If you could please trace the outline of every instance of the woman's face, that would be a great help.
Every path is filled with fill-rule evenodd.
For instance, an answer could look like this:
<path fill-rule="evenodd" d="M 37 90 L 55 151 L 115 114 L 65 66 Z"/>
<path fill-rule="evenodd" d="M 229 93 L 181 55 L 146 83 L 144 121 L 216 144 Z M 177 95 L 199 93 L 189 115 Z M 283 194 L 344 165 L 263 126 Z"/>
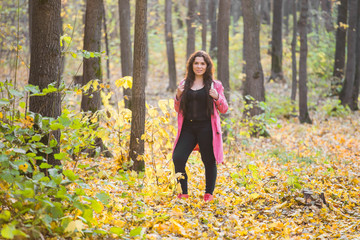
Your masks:
<path fill-rule="evenodd" d="M 193 70 L 196 76 L 202 76 L 206 71 L 207 65 L 203 57 L 196 57 L 193 63 Z"/>

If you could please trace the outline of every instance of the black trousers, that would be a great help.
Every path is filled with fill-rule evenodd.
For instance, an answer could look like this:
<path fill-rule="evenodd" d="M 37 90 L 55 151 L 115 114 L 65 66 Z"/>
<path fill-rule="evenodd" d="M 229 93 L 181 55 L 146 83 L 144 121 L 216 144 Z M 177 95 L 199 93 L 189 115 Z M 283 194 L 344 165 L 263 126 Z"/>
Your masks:
<path fill-rule="evenodd" d="M 175 168 L 175 172 L 178 173 L 178 172 L 182 173 L 185 178 L 179 180 L 180 182 L 183 194 L 188 194 L 188 187 L 187 183 L 188 179 L 185 169 L 186 164 L 188 159 L 196 144 L 199 144 L 201 157 L 203 163 L 205 167 L 206 186 L 205 193 L 213 194 L 214 189 L 217 175 L 217 169 L 215 157 L 214 157 L 212 141 L 213 140 L 212 133 L 211 120 L 203 121 L 191 121 L 185 120 L 183 124 L 181 132 L 176 146 L 173 153 L 173 160 Z"/>

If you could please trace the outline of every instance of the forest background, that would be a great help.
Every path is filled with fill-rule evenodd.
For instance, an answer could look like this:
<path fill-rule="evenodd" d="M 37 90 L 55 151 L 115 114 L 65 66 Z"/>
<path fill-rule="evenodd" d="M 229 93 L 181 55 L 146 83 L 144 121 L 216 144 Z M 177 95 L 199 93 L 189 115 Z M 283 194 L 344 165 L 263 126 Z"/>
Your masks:
<path fill-rule="evenodd" d="M 96 238 L 103 239 L 120 238 L 159 239 L 163 238 L 282 239 L 357 239 L 360 231 L 359 187 L 359 113 L 357 109 L 358 91 L 354 101 L 346 101 L 344 89 L 348 88 L 352 97 L 359 79 L 359 45 L 360 4 L 355 0 L 332 1 L 294 0 L 254 1 L 243 0 L 175 1 L 162 0 L 114 1 L 60 1 L 43 1 L 15 1 L 3 0 L 0 7 L 0 193 L 0 211 L 1 237 L 8 239 Z M 223 81 L 230 108 L 222 120 L 225 164 L 218 165 L 218 177 L 214 203 L 203 203 L 204 172 L 199 153 L 192 153 L 188 165 L 191 195 L 189 200 L 176 200 L 179 191 L 172 165 L 172 146 L 176 131 L 176 114 L 173 107 L 174 87 L 184 76 L 187 56 L 196 49 L 206 49 L 214 59 L 217 78 Z M 45 36 L 38 41 L 47 52 L 32 54 L 29 46 L 41 24 L 54 23 L 60 30 L 54 44 Z M 125 31 L 120 22 L 120 9 L 126 9 L 124 3 L 128 3 L 129 35 L 134 57 L 125 54 L 119 35 Z M 93 22 L 89 31 L 100 36 L 96 50 L 86 48 L 86 39 L 96 38 L 86 34 L 86 10 Z M 45 21 L 47 8 L 35 8 L 41 4 L 57 5 L 57 20 Z M 39 82 L 45 74 L 40 71 L 44 64 L 57 71 L 46 85 Z M 172 9 L 172 34 L 165 34 L 165 18 Z M 258 31 L 258 46 L 244 43 L 245 38 Z M 167 42 L 166 36 L 173 36 L 174 58 L 172 64 Z M 299 78 L 294 72 L 294 55 L 300 61 Z M 125 74 L 124 65 L 133 62 L 134 73 Z M 304 94 L 298 99 L 295 94 L 298 80 Z M 29 59 L 38 55 L 45 61 L 38 65 Z M 42 114 L 44 102 L 51 103 L 46 111 L 59 114 Z M 55 54 L 59 64 L 45 60 Z M 342 58 L 336 55 L 340 45 L 344 48 Z M 338 40 L 340 30 L 346 38 Z M 143 22 L 136 25 L 135 15 Z M 338 60 L 344 64 L 340 68 L 335 64 Z M 134 96 L 144 96 L 138 103 Z M 55 44 L 60 51 L 51 52 Z M 258 74 L 248 74 L 253 68 Z M 147 27 L 138 31 L 135 26 Z M 87 67 L 90 61 L 96 68 Z M 28 26 L 38 26 L 35 31 Z M 294 20 L 294 5 L 297 13 Z"/>

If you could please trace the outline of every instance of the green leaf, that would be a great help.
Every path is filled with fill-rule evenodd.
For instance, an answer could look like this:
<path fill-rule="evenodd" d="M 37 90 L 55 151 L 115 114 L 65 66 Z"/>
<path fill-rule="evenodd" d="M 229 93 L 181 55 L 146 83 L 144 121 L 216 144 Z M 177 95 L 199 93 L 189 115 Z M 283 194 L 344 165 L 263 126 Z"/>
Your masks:
<path fill-rule="evenodd" d="M 10 211 L 6 210 L 1 213 L 0 214 L 0 219 L 2 219 L 6 221 L 9 221 L 11 216 L 11 215 Z"/>
<path fill-rule="evenodd" d="M 91 202 L 91 208 L 97 213 L 101 213 L 103 209 L 104 208 L 102 204 L 95 200 L 94 200 L 92 201 Z"/>
<path fill-rule="evenodd" d="M 26 103 L 22 101 L 22 102 L 19 103 L 19 105 L 21 108 L 25 108 L 26 107 Z"/>
<path fill-rule="evenodd" d="M 6 105 L 10 103 L 8 99 L 4 98 L 0 99 L 0 107 L 2 105 Z"/>
<path fill-rule="evenodd" d="M 142 230 L 142 227 L 138 227 L 130 231 L 130 236 L 132 237 L 136 236 L 140 234 Z"/>
<path fill-rule="evenodd" d="M 109 204 L 111 198 L 110 197 L 107 193 L 103 192 L 99 193 L 97 193 L 96 196 L 101 202 L 105 205 Z"/>
<path fill-rule="evenodd" d="M 35 86 L 30 84 L 25 86 L 24 87 L 25 90 L 30 92 L 33 93 L 39 93 L 40 91 L 38 86 Z"/>
<path fill-rule="evenodd" d="M 33 136 L 32 137 L 31 141 L 33 142 L 37 142 L 41 140 L 41 135 L 37 134 Z"/>
<path fill-rule="evenodd" d="M 60 160 L 64 159 L 66 157 L 66 153 L 62 152 L 61 153 L 55 154 L 54 155 L 55 159 Z"/>
<path fill-rule="evenodd" d="M 13 95 L 17 97 L 23 97 L 24 96 L 23 93 L 14 89 L 9 89 L 9 92 Z"/>
<path fill-rule="evenodd" d="M 13 148 L 13 150 L 15 153 L 26 154 L 26 151 L 24 149 L 18 148 Z"/>
<path fill-rule="evenodd" d="M 112 227 L 110 230 L 110 232 L 115 234 L 119 236 L 123 235 L 124 234 L 124 230 L 122 228 L 118 227 Z"/>
<path fill-rule="evenodd" d="M 41 163 L 41 165 L 39 167 L 42 169 L 47 169 L 52 167 L 53 166 L 47 163 Z"/>
<path fill-rule="evenodd" d="M 13 224 L 5 224 L 7 225 L 3 225 L 3 227 L 1 231 L 2 238 L 3 237 L 7 239 L 13 239 L 15 235 L 16 229 L 15 230 L 15 225 Z"/>
<path fill-rule="evenodd" d="M 50 143 L 50 147 L 52 148 L 56 147 L 58 143 L 56 139 L 51 139 Z"/>
<path fill-rule="evenodd" d="M 63 173 L 70 181 L 74 181 L 79 178 L 77 177 L 79 176 L 75 175 L 75 174 L 72 170 L 66 169 L 68 170 L 64 170 Z"/>

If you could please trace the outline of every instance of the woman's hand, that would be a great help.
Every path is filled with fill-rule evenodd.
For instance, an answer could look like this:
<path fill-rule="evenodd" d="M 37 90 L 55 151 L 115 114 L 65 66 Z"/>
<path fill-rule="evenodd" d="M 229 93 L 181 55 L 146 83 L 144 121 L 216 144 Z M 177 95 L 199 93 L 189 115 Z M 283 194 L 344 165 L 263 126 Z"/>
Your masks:
<path fill-rule="evenodd" d="M 185 82 L 182 83 L 184 84 L 180 84 L 177 89 L 176 98 L 179 100 L 181 97 L 183 93 L 185 85 Z"/>
<path fill-rule="evenodd" d="M 211 88 L 209 92 L 209 94 L 213 99 L 218 100 L 219 98 L 219 93 L 215 90 L 217 89 Z"/>

